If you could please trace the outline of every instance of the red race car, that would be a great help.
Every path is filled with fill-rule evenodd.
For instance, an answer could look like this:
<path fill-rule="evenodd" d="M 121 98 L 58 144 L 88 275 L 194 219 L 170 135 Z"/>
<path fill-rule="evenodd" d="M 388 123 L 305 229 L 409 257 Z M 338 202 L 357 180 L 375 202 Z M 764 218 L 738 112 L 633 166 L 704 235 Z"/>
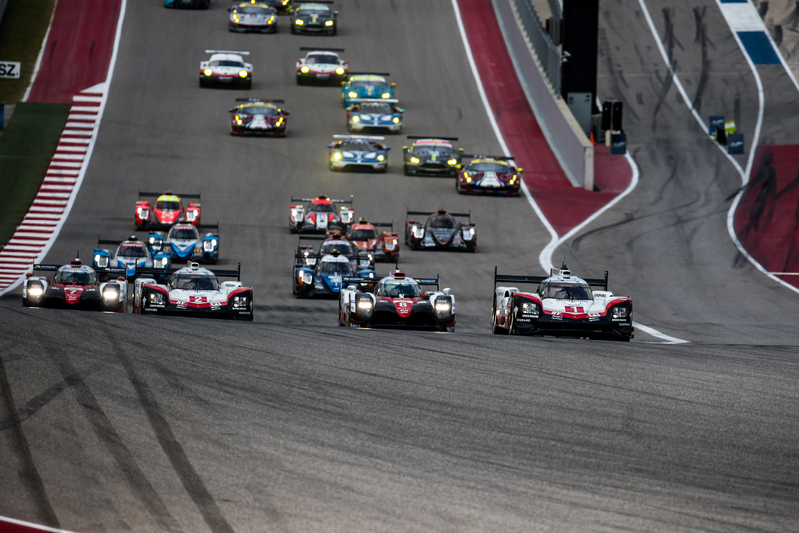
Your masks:
<path fill-rule="evenodd" d="M 230 109 L 230 134 L 242 136 L 255 135 L 282 137 L 286 135 L 288 111 L 282 108 L 277 104 L 283 104 L 285 100 L 277 100 L 237 98 L 235 107 Z"/>
<path fill-rule="evenodd" d="M 370 223 L 365 219 L 359 219 L 357 223 L 353 223 L 347 234 L 347 239 L 356 244 L 361 250 L 365 250 L 372 253 L 375 261 L 384 261 L 396 263 L 399 259 L 400 248 L 397 234 L 393 230 L 393 222 L 389 223 Z M 378 233 L 376 227 L 389 227 L 391 231 L 383 231 Z"/>
<path fill-rule="evenodd" d="M 161 229 L 168 229 L 176 223 L 187 223 L 195 225 L 200 224 L 201 210 L 200 194 L 173 194 L 170 190 L 163 194 L 140 191 L 135 210 L 135 225 L 138 230 Z M 182 200 L 183 199 L 197 199 L 196 203 L 191 201 L 185 209 Z M 141 198 L 156 198 L 154 203 Z"/>
<path fill-rule="evenodd" d="M 94 268 L 83 264 L 78 258 L 66 265 L 34 265 L 32 270 L 54 272 L 52 279 L 45 276 L 37 276 L 32 273 L 27 274 L 23 287 L 23 305 L 27 307 L 45 307 L 124 312 L 127 299 L 127 285 L 124 268 Z M 116 273 L 118 278 L 105 282 L 101 282 L 98 272 L 109 277 Z"/>
<path fill-rule="evenodd" d="M 520 189 L 522 168 L 517 168 L 512 157 L 463 154 L 463 158 L 473 158 L 468 164 L 460 166 L 456 182 L 456 190 L 462 194 L 488 194 L 508 196 L 519 196 Z"/>

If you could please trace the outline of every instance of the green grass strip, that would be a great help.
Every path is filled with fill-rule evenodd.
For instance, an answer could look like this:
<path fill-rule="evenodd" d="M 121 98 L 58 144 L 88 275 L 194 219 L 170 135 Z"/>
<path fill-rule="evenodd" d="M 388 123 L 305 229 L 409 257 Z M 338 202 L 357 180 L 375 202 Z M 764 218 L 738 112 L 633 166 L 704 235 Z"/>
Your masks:
<path fill-rule="evenodd" d="M 18 103 L 7 130 L 0 140 L 0 247 L 6 244 L 24 217 L 38 192 L 67 120 L 70 105 L 60 104 L 28 103 Z"/>

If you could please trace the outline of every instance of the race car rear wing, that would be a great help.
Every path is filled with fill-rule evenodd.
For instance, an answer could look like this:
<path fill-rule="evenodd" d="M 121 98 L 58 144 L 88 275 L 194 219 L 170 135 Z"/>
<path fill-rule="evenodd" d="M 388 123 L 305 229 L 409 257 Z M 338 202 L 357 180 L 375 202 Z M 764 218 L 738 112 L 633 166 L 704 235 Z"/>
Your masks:
<path fill-rule="evenodd" d="M 372 72 L 350 72 L 349 71 L 348 76 L 352 77 L 353 76 L 369 75 L 380 76 L 390 76 L 390 73 Z"/>
<path fill-rule="evenodd" d="M 342 287 L 348 283 L 357 284 L 374 284 L 388 277 L 392 277 L 392 275 L 377 277 L 342 277 Z M 438 292 L 440 285 L 440 279 L 438 273 L 436 278 L 412 278 L 420 285 L 435 286 Z"/>
<path fill-rule="evenodd" d="M 466 158 L 477 159 L 482 158 L 486 159 L 490 159 L 510 161 L 515 161 L 515 158 L 511 156 L 486 155 L 486 154 L 462 154 L 462 157 Z"/>
<path fill-rule="evenodd" d="M 355 139 L 376 140 L 385 140 L 384 136 L 360 135 L 336 134 L 332 136 L 337 139 Z"/>
<path fill-rule="evenodd" d="M 456 137 L 432 136 L 407 135 L 406 137 L 407 139 L 428 140 L 438 140 L 455 141 L 460 140 Z"/>
<path fill-rule="evenodd" d="M 171 194 L 178 197 L 182 198 L 186 198 L 193 199 L 195 198 L 199 200 L 201 198 L 201 194 L 172 193 L 160 192 L 147 192 L 139 191 L 139 198 L 146 197 L 158 197 L 167 194 Z"/>
<path fill-rule="evenodd" d="M 352 204 L 353 202 L 353 195 L 351 195 L 349 200 L 338 199 L 326 198 L 333 203 Z M 312 202 L 315 200 L 319 199 L 319 197 L 315 198 L 297 198 L 292 196 L 291 201 L 306 202 Z"/>
<path fill-rule="evenodd" d="M 300 47 L 300 51 L 325 52 L 343 52 L 346 50 L 342 48 L 334 48 L 312 47 Z"/>
<path fill-rule="evenodd" d="M 361 103 L 385 103 L 394 104 L 398 103 L 398 99 L 369 98 L 368 98 L 353 98 L 348 101 L 360 104 Z"/>
<path fill-rule="evenodd" d="M 226 54 L 251 55 L 249 51 L 244 51 L 222 50 L 215 50 L 207 49 L 204 53 L 213 54 L 217 53 Z M 323 2 L 318 2 L 321 3 Z"/>
<path fill-rule="evenodd" d="M 413 211 L 407 210 L 406 215 L 406 219 L 410 215 L 419 215 L 428 216 L 438 214 L 441 212 L 439 211 L 433 212 Z M 440 214 L 447 214 L 454 217 L 466 217 L 470 222 L 470 211 L 466 213 L 462 213 L 446 212 Z"/>
<path fill-rule="evenodd" d="M 54 272 L 64 266 L 64 265 L 33 264 L 32 268 L 33 271 L 49 271 Z M 108 267 L 101 268 L 99 267 L 91 267 L 95 272 L 100 273 L 117 273 L 125 275 L 126 271 L 124 268 Z"/>
<path fill-rule="evenodd" d="M 538 284 L 549 278 L 551 276 L 531 276 L 503 275 L 497 274 L 497 268 L 495 265 L 494 278 L 494 287 L 495 291 L 498 282 L 517 283 L 531 283 Z M 608 290 L 608 271 L 604 271 L 604 279 L 594 278 L 580 278 L 591 286 L 603 287 L 604 292 Z"/>
<path fill-rule="evenodd" d="M 136 269 L 139 274 L 170 275 L 186 267 L 174 268 L 151 268 L 144 267 Z M 240 281 L 241 262 L 238 262 L 236 270 L 227 270 L 207 269 L 218 277 L 235 277 L 237 281 Z"/>
<path fill-rule="evenodd" d="M 235 101 L 238 102 L 264 103 L 285 103 L 284 99 L 275 99 L 253 98 L 236 98 Z"/>

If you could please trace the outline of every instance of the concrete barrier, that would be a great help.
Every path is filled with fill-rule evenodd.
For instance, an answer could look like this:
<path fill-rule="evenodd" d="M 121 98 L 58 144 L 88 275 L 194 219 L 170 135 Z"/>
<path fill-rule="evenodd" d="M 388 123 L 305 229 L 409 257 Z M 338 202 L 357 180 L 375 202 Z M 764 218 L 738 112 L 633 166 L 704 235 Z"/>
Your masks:
<path fill-rule="evenodd" d="M 594 183 L 594 149 L 564 101 L 547 82 L 529 39 L 522 28 L 515 4 L 515 0 L 491 0 L 507 48 L 522 87 L 539 124 L 552 150 L 572 185 L 593 191 Z"/>

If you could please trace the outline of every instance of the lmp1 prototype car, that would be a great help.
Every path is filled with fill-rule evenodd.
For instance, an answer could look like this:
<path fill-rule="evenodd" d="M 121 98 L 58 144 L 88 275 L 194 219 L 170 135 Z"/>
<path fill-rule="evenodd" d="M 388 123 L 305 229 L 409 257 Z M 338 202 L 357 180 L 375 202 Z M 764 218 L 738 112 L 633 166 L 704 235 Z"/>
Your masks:
<path fill-rule="evenodd" d="M 602 279 L 585 279 L 573 276 L 564 263 L 560 269 L 551 269 L 550 277 L 534 276 L 498 275 L 495 266 L 494 279 L 494 292 L 492 316 L 492 329 L 495 334 L 521 334 L 583 337 L 629 341 L 634 334 L 632 299 L 625 296 L 616 296 L 608 290 L 608 271 Z M 497 283 L 521 284 L 538 283 L 538 289 L 534 292 L 521 292 L 516 286 L 497 286 Z M 602 290 L 591 291 L 591 286 L 599 286 Z"/>
<path fill-rule="evenodd" d="M 400 133 L 402 129 L 404 109 L 398 108 L 396 99 L 360 99 L 360 103 L 346 108 L 347 114 L 347 129 L 352 132 L 375 131 L 387 131 L 391 133 Z"/>
<path fill-rule="evenodd" d="M 303 84 L 311 82 L 333 84 L 338 85 L 346 79 L 348 74 L 348 63 L 340 58 L 337 52 L 344 52 L 344 49 L 338 48 L 315 48 L 301 47 L 300 51 L 308 51 L 305 58 L 298 59 L 296 63 L 296 78 L 297 84 Z"/>
<path fill-rule="evenodd" d="M 385 77 L 391 75 L 388 73 L 349 73 L 349 77 L 348 81 L 342 83 L 342 93 L 341 95 L 343 107 L 346 108 L 358 102 L 363 99 L 379 99 L 388 100 L 395 99 L 395 84 L 387 81 Z"/>
<path fill-rule="evenodd" d="M 462 194 L 491 194 L 509 196 L 519 196 L 520 189 L 522 168 L 517 168 L 512 157 L 464 154 L 464 158 L 473 158 L 470 162 L 459 170 L 456 185 L 457 191 Z"/>
<path fill-rule="evenodd" d="M 48 307 L 108 311 L 124 312 L 127 299 L 127 282 L 124 277 L 125 270 L 117 268 L 99 268 L 95 269 L 83 264 L 78 258 L 64 266 L 35 264 L 32 270 L 55 272 L 52 281 L 47 276 L 39 276 L 29 273 L 23 284 L 23 305 L 27 307 Z M 119 274 L 116 279 L 101 283 L 98 273 L 106 275 Z"/>
<path fill-rule="evenodd" d="M 303 204 L 290 204 L 289 223 L 289 229 L 291 233 L 325 233 L 329 230 L 338 230 L 345 233 L 354 219 L 354 212 L 352 195 L 349 200 L 335 199 L 322 195 L 315 198 L 291 198 L 292 202 L 311 202 L 307 211 Z M 341 205 L 338 211 L 334 208 L 334 204 L 350 204 L 349 206 Z"/>
<path fill-rule="evenodd" d="M 277 104 L 284 104 L 284 100 L 277 100 L 236 98 L 236 107 L 230 109 L 230 135 L 248 136 L 255 135 L 282 137 L 286 136 L 287 120 L 290 112 L 282 108 Z"/>
<path fill-rule="evenodd" d="M 155 229 L 167 229 L 177 223 L 199 224 L 201 215 L 201 194 L 174 194 L 168 190 L 165 194 L 140 191 L 135 209 L 135 228 L 140 230 Z M 182 198 L 199 200 L 195 202 L 191 202 L 184 208 Z M 152 203 L 148 200 L 141 200 L 148 197 L 157 199 Z"/>
<path fill-rule="evenodd" d="M 364 219 L 359 219 L 357 223 L 353 223 L 346 236 L 348 240 L 356 244 L 361 250 L 365 250 L 371 253 L 375 261 L 399 262 L 400 248 L 397 235 L 393 230 L 393 221 L 390 223 L 371 223 Z M 383 231 L 378 234 L 377 227 L 390 227 L 392 231 Z"/>
<path fill-rule="evenodd" d="M 199 81 L 200 87 L 211 87 L 211 86 L 244 88 L 249 89 L 252 83 L 253 70 L 252 64 L 243 62 L 242 55 L 249 55 L 248 51 L 207 50 L 204 52 L 212 54 L 209 60 L 200 62 Z"/>
<path fill-rule="evenodd" d="M 263 2 L 256 2 L 256 0 L 252 0 L 248 2 L 237 3 L 228 9 L 229 13 L 229 27 L 230 31 L 239 32 L 244 32 L 255 31 L 265 33 L 277 33 L 277 11 L 272 7 Z"/>
<path fill-rule="evenodd" d="M 418 139 L 410 148 L 403 146 L 403 170 L 406 175 L 420 175 L 424 174 L 437 175 L 457 175 L 459 165 L 461 164 L 463 149 L 461 148 L 456 151 L 452 145 L 452 141 L 457 141 L 458 137 L 435 137 L 407 136 L 408 139 Z"/>
<path fill-rule="evenodd" d="M 210 5 L 210 0 L 164 0 L 165 7 L 174 8 L 193 8 L 208 9 Z"/>
<path fill-rule="evenodd" d="M 94 249 L 92 267 L 103 268 L 108 267 L 122 269 L 129 280 L 135 279 L 138 269 L 158 267 L 165 268 L 169 266 L 171 259 L 168 252 L 162 250 L 152 254 L 148 243 L 139 240 L 136 236 L 132 235 L 129 239 L 124 241 L 114 240 L 98 239 L 98 248 Z M 116 251 L 112 255 L 109 249 L 99 248 L 103 245 L 117 245 Z"/>
<path fill-rule="evenodd" d="M 330 1 L 317 0 L 313 2 L 300 4 L 294 11 L 291 27 L 292 33 L 305 34 L 321 34 L 336 35 L 337 31 L 337 21 L 338 11 L 332 11 L 328 5 L 334 3 Z"/>
<path fill-rule="evenodd" d="M 476 248 L 476 227 L 470 220 L 470 213 L 449 213 L 441 208 L 438 212 L 407 211 L 405 229 L 405 242 L 414 250 L 426 249 L 451 250 L 474 252 Z M 428 219 L 424 223 L 408 218 L 412 215 L 427 215 Z M 468 221 L 457 221 L 454 217 L 466 217 Z"/>
<path fill-rule="evenodd" d="M 249 321 L 253 321 L 253 288 L 244 287 L 240 281 L 240 263 L 237 270 L 210 270 L 203 268 L 197 263 L 189 262 L 186 267 L 178 269 L 148 269 L 143 274 L 150 273 L 152 277 L 141 276 L 134 282 L 134 312 L 140 314 L 183 315 L 213 318 L 228 318 Z M 218 277 L 236 277 L 236 281 L 225 281 L 219 284 Z M 156 279 L 168 274 L 169 278 L 165 284 L 159 284 Z"/>
<path fill-rule="evenodd" d="M 339 322 L 340 326 L 361 327 L 373 327 L 377 326 L 398 327 L 433 328 L 441 331 L 454 331 L 455 321 L 455 298 L 448 287 L 439 293 L 439 278 L 411 278 L 396 270 L 393 274 L 378 280 L 374 278 L 343 278 L 339 301 Z M 427 285 L 435 285 L 436 291 L 427 292 L 421 288 Z"/>
<path fill-rule="evenodd" d="M 331 171 L 348 170 L 372 170 L 378 172 L 386 172 L 388 163 L 388 152 L 391 148 L 377 142 L 385 139 L 381 136 L 353 135 L 334 135 L 333 137 L 340 140 L 329 145 L 328 166 Z"/>

